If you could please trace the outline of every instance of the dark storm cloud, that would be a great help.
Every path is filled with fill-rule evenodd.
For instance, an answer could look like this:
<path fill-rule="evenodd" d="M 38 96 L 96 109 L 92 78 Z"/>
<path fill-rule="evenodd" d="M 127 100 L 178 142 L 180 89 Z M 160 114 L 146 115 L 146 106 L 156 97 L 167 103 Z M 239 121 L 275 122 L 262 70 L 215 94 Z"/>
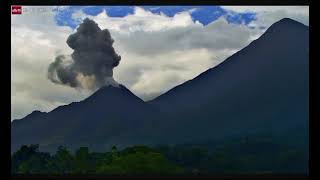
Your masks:
<path fill-rule="evenodd" d="M 111 37 L 110 33 L 107 29 L 101 30 L 93 20 L 86 18 L 83 22 L 77 29 L 76 32 L 68 37 L 67 42 L 68 46 L 74 50 L 71 56 L 60 55 L 56 57 L 55 61 L 49 65 L 48 72 L 48 77 L 52 82 L 78 88 L 94 89 L 108 84 L 114 84 L 115 82 L 112 77 L 113 75 L 113 68 L 119 64 L 121 58 L 115 51 L 112 45 L 114 41 Z"/>

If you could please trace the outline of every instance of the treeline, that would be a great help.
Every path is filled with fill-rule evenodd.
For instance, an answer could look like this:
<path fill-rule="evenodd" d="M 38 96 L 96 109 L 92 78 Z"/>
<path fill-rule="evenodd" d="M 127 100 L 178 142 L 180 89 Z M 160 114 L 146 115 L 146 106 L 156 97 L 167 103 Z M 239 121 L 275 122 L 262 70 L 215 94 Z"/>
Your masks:
<path fill-rule="evenodd" d="M 185 172 L 194 172 L 206 174 L 232 174 L 236 173 L 247 174 L 266 173 L 270 174 L 275 173 L 295 173 L 304 174 L 308 173 L 309 155 L 307 145 L 302 145 L 297 142 L 290 142 L 285 138 L 281 139 L 272 137 L 258 136 L 254 136 L 248 137 L 230 139 L 218 142 L 209 142 L 198 144 L 187 144 L 172 146 L 158 146 L 157 149 L 159 149 L 170 162 L 173 162 L 179 166 L 184 168 Z"/>
<path fill-rule="evenodd" d="M 119 152 L 115 146 L 114 146 L 110 152 L 101 153 L 89 152 L 88 147 L 81 147 L 73 154 L 64 147 L 60 146 L 54 155 L 50 155 L 50 153 L 39 152 L 39 145 L 31 145 L 29 146 L 23 146 L 16 152 L 12 156 L 12 173 L 15 174 L 143 174 L 147 173 L 154 174 L 171 174 L 182 173 L 183 169 L 169 162 L 162 154 L 155 150 L 144 146 L 136 146 L 125 149 Z"/>
<path fill-rule="evenodd" d="M 200 144 L 188 144 L 171 146 L 167 145 L 157 146 L 152 148 L 145 146 L 139 146 L 129 147 L 119 151 L 115 146 L 108 152 L 102 153 L 92 152 L 86 147 L 82 147 L 72 153 L 66 148 L 61 146 L 57 149 L 56 153 L 52 155 L 44 152 L 40 152 L 38 145 L 23 146 L 16 152 L 12 156 L 12 174 L 20 174 L 87 174 L 164 174 L 201 173 L 205 174 L 220 173 L 308 173 L 308 154 L 304 148 L 286 145 L 285 143 L 276 143 L 276 140 L 268 138 L 255 138 L 242 138 L 216 143 L 211 142 Z"/>

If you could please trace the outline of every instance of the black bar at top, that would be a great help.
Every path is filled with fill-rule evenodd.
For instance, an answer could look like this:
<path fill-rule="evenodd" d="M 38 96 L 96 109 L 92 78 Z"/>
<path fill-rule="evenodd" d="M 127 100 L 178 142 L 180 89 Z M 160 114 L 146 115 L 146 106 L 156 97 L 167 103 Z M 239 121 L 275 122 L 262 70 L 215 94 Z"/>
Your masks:
<path fill-rule="evenodd" d="M 22 5 L 309 5 L 311 0 L 169 0 L 113 0 L 11 0 L 11 4 Z"/>

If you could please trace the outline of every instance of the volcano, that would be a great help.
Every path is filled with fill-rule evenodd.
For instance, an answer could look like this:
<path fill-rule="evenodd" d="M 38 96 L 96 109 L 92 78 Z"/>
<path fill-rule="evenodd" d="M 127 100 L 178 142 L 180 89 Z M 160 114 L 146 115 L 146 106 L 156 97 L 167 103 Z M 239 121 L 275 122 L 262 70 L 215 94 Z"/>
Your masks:
<path fill-rule="evenodd" d="M 184 125 L 178 130 L 174 127 L 174 131 L 180 131 L 183 136 L 189 139 L 196 138 L 214 137 L 237 134 L 261 132 L 262 131 L 276 133 L 297 129 L 303 130 L 303 134 L 307 135 L 308 124 L 309 120 L 309 27 L 291 19 L 285 18 L 275 23 L 259 38 L 215 67 L 204 72 L 195 78 L 178 86 L 149 102 L 153 106 L 168 114 L 175 119 L 183 119 Z"/>
<path fill-rule="evenodd" d="M 64 145 L 69 148 L 73 149 L 82 146 L 89 146 L 95 150 L 105 150 L 113 144 L 121 145 L 122 144 L 132 144 L 145 142 L 150 136 L 149 130 L 153 129 L 152 124 L 157 118 L 153 118 L 158 112 L 136 96 L 124 86 L 120 84 L 119 88 L 110 85 L 101 88 L 85 100 L 78 102 L 74 102 L 68 105 L 61 106 L 48 113 L 35 111 L 24 118 L 12 121 L 11 135 L 12 141 L 11 146 L 13 152 L 23 144 L 39 144 L 42 151 L 55 151 L 58 145 Z"/>

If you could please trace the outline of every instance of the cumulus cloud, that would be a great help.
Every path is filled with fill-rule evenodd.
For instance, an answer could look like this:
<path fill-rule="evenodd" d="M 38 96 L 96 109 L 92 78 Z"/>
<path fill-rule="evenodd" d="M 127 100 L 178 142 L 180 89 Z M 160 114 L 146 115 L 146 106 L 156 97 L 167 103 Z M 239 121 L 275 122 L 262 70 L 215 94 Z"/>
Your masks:
<path fill-rule="evenodd" d="M 128 15 L 123 18 L 117 17 L 109 17 L 106 12 L 106 10 L 95 16 L 91 16 L 84 13 L 81 10 L 73 14 L 73 19 L 78 22 L 81 21 L 87 17 L 89 17 L 99 24 L 100 27 L 106 28 L 110 30 L 110 31 L 114 31 L 128 34 L 128 33 L 136 31 L 152 32 L 155 31 L 164 31 L 172 28 L 181 27 L 186 27 L 194 24 L 189 12 L 183 12 L 179 13 L 172 17 L 169 17 L 162 13 L 160 14 L 154 14 L 139 7 L 135 7 L 134 13 Z"/>
<path fill-rule="evenodd" d="M 137 31 L 131 32 L 130 35 L 114 34 L 120 42 L 127 42 L 125 43 L 121 43 L 122 47 L 131 52 L 137 53 L 144 56 L 152 56 L 165 53 L 169 51 L 187 51 L 195 49 L 200 49 L 204 48 L 210 50 L 239 49 L 237 48 L 242 47 L 247 44 L 251 40 L 250 37 L 260 32 L 253 29 L 250 29 L 244 25 L 229 24 L 224 18 L 221 18 L 216 21 L 211 23 L 206 26 L 199 24 L 193 24 L 187 27 L 177 27 L 171 28 L 165 31 L 151 31 L 153 32 Z M 140 44 L 136 44 L 137 41 Z"/>
<path fill-rule="evenodd" d="M 113 78 L 127 87 L 144 100 L 149 100 L 178 85 L 197 76 L 204 71 L 220 63 L 229 56 L 241 49 L 263 33 L 259 26 L 269 26 L 279 18 L 283 16 L 290 17 L 299 17 L 292 15 L 293 11 L 279 10 L 285 14 L 275 15 L 269 10 L 270 16 L 257 10 L 257 20 L 252 22 L 250 26 L 230 24 L 223 17 L 205 26 L 192 20 L 189 12 L 179 13 L 172 17 L 161 14 L 153 14 L 141 8 L 135 8 L 134 13 L 121 18 L 107 16 L 106 11 L 94 16 L 87 15 L 80 11 L 71 16 L 79 22 L 88 17 L 96 22 L 100 29 L 108 29 L 114 41 L 113 47 L 121 57 L 121 65 L 114 69 Z M 24 15 L 12 17 L 12 28 L 11 32 L 12 44 L 12 80 L 11 84 L 12 90 L 12 119 L 25 116 L 35 110 L 49 111 L 59 105 L 81 100 L 92 93 L 88 91 L 78 91 L 66 86 L 57 86 L 46 79 L 47 68 L 54 58 L 61 54 L 71 54 L 72 50 L 65 42 L 69 35 L 76 32 L 67 26 L 57 26 L 54 20 L 54 14 L 43 16 L 28 16 Z M 308 14 L 299 13 L 302 19 L 308 19 Z M 90 78 L 83 80 L 90 86 Z M 237 7 L 229 10 L 236 13 Z M 271 17 L 269 20 L 260 20 Z M 279 14 L 278 10 L 273 13 Z M 273 15 L 278 18 L 272 19 Z"/>

